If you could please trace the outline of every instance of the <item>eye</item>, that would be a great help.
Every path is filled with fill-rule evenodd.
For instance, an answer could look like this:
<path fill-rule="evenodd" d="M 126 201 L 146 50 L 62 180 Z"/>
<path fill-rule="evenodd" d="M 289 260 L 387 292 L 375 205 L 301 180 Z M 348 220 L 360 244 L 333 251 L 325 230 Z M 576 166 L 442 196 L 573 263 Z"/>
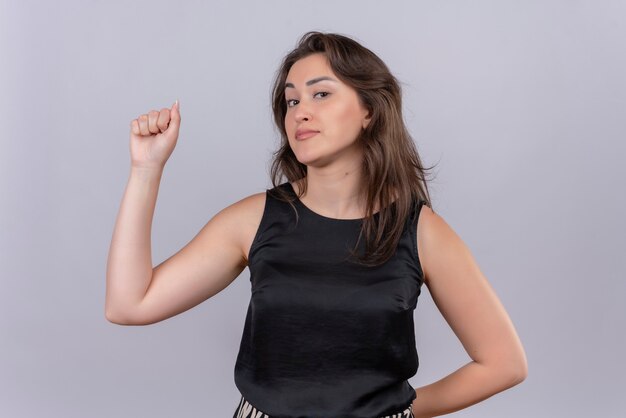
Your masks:
<path fill-rule="evenodd" d="M 287 99 L 286 101 L 287 107 L 291 107 L 295 106 L 296 102 L 298 102 L 298 100 L 294 99 Z"/>
<path fill-rule="evenodd" d="M 325 92 L 319 92 L 315 94 L 314 97 L 318 95 L 323 95 L 320 97 L 325 97 L 329 95 L 331 93 Z"/>

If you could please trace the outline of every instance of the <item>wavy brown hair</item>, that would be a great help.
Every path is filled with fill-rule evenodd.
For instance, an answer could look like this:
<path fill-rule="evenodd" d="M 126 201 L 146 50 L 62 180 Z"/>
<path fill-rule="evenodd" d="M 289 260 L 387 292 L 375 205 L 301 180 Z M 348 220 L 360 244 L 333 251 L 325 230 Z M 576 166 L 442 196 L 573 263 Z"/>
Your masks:
<path fill-rule="evenodd" d="M 276 74 L 272 90 L 272 102 L 274 121 L 280 133 L 281 145 L 273 154 L 271 169 L 272 184 L 275 188 L 282 183 L 285 176 L 289 182 L 300 181 L 300 198 L 306 191 L 307 166 L 298 161 L 289 144 L 284 122 L 287 109 L 285 97 L 285 83 L 289 71 L 295 62 L 312 54 L 321 53 L 325 55 L 333 72 L 341 81 L 355 89 L 361 102 L 369 112 L 371 119 L 357 140 L 362 142 L 364 153 L 361 189 L 366 203 L 366 213 L 358 240 L 351 254 L 360 265 L 375 266 L 384 263 L 394 254 L 408 217 L 419 201 L 432 208 L 426 177 L 427 171 L 434 167 L 424 168 L 413 140 L 405 125 L 402 114 L 401 88 L 398 81 L 391 73 L 386 65 L 377 55 L 354 40 L 343 35 L 310 31 L 302 36 L 294 49 L 285 56 Z M 295 208 L 292 196 L 278 188 L 278 198 L 288 202 Z M 365 250 L 361 256 L 357 250 L 363 234 L 365 238 Z M 372 214 L 378 204 L 380 209 L 376 219 Z"/>

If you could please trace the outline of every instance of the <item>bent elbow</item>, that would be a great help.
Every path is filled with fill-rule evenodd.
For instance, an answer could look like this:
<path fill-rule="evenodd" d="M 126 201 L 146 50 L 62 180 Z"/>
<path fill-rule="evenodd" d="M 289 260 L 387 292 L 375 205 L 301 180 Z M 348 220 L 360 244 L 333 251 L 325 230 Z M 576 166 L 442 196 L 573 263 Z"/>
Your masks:
<path fill-rule="evenodd" d="M 105 310 L 105 317 L 108 322 L 118 325 L 138 325 L 130 316 L 122 314 L 118 312 L 110 310 Z"/>
<path fill-rule="evenodd" d="M 121 318 L 112 314 L 106 313 L 105 315 L 105 319 L 109 322 L 113 324 L 120 325 L 129 325 L 127 321 L 122 320 Z"/>
<path fill-rule="evenodd" d="M 516 385 L 522 382 L 527 378 L 528 374 L 528 367 L 526 359 L 524 359 L 521 363 L 515 375 L 517 379 Z"/>
<path fill-rule="evenodd" d="M 523 382 L 527 378 L 528 374 L 528 367 L 526 359 L 522 357 L 522 359 L 516 362 L 508 368 L 506 374 L 509 387 L 517 385 Z"/>

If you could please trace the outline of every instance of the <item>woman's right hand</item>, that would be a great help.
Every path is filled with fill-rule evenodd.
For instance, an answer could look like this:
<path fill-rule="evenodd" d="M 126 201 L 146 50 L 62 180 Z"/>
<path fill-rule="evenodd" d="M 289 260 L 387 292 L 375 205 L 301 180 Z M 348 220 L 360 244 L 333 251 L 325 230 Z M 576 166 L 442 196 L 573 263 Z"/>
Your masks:
<path fill-rule="evenodd" d="M 179 134 L 180 120 L 179 105 L 177 100 L 171 109 L 163 108 L 160 112 L 153 110 L 131 121 L 130 141 L 131 163 L 132 167 L 139 168 L 157 169 L 162 170 L 165 164 L 175 147 Z"/>

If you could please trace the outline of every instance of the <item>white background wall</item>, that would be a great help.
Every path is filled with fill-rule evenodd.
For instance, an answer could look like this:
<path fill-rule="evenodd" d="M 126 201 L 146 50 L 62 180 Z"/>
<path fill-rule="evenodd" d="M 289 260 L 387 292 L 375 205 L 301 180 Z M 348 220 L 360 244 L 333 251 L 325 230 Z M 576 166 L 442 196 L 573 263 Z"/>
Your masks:
<path fill-rule="evenodd" d="M 163 176 L 153 226 L 153 263 L 158 264 L 186 244 L 216 212 L 235 201 L 269 187 L 268 164 L 278 141 L 270 116 L 270 83 L 281 59 L 303 33 L 311 29 L 349 34 L 377 53 L 403 83 L 405 118 L 426 165 L 438 164 L 432 188 L 435 208 L 466 242 L 514 321 L 528 355 L 529 376 L 522 384 L 454 415 L 460 417 L 623 417 L 626 381 L 625 232 L 626 3 L 622 1 L 347 1 L 179 2 L 154 0 L 127 2 L 0 0 L 0 417 L 229 417 L 240 399 L 232 377 L 250 293 L 248 270 L 214 298 L 174 318 L 146 327 L 124 327 L 108 323 L 104 316 L 105 267 L 113 226 L 129 173 L 129 122 L 140 114 L 181 101 L 181 135 Z M 415 316 L 420 368 L 410 382 L 415 388 L 438 380 L 470 360 L 423 287 Z"/>

